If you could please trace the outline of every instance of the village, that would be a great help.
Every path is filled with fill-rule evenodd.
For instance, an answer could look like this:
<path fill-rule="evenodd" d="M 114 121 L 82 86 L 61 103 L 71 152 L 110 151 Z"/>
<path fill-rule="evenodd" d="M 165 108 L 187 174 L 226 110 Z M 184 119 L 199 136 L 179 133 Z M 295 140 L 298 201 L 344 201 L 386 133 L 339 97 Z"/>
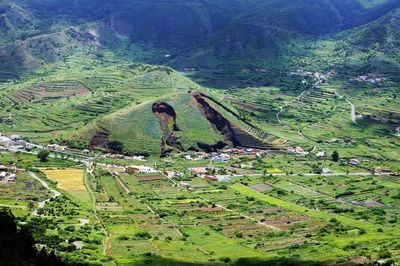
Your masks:
<path fill-rule="evenodd" d="M 308 158 L 312 160 L 322 161 L 327 159 L 330 160 L 331 154 L 327 154 L 325 150 L 316 150 L 299 146 L 289 147 L 285 150 L 277 151 L 270 151 L 252 148 L 233 148 L 223 149 L 217 152 L 205 153 L 207 152 L 188 152 L 174 155 L 170 158 L 180 160 L 182 165 L 194 165 L 181 167 L 177 170 L 171 165 L 166 164 L 164 168 L 154 167 L 153 162 L 148 160 L 143 156 L 130 156 L 112 153 L 93 154 L 90 150 L 86 149 L 81 151 L 69 150 L 67 146 L 63 146 L 56 144 L 50 144 L 46 146 L 32 143 L 26 140 L 21 135 L 13 135 L 9 137 L 0 134 L 0 150 L 4 152 L 24 152 L 32 154 L 36 154 L 41 150 L 47 151 L 54 156 L 58 154 L 67 155 L 73 160 L 88 164 L 91 161 L 98 162 L 99 165 L 103 165 L 110 174 L 117 176 L 123 173 L 134 175 L 141 175 L 140 179 L 145 181 L 150 180 L 157 180 L 166 177 L 171 179 L 176 178 L 183 180 L 179 183 L 182 187 L 190 188 L 186 179 L 193 177 L 200 177 L 209 182 L 229 182 L 232 176 L 250 175 L 257 176 L 267 173 L 268 170 L 254 169 L 252 161 L 262 160 L 276 154 Z M 282 170 L 270 173 L 275 175 L 302 174 L 308 175 L 312 174 L 331 175 L 348 173 L 349 170 L 336 172 L 328 167 L 323 167 L 312 172 L 290 172 Z M 4 182 L 13 182 L 15 179 L 15 166 L 6 167 L 1 165 L 0 170 L 0 179 Z M 394 176 L 398 176 L 398 173 L 382 167 L 376 167 L 372 169 L 360 168 L 360 171 L 377 174 L 385 174 Z M 363 163 L 357 158 L 349 158 L 347 161 L 347 166 L 355 168 L 359 168 Z M 240 158 L 245 158 L 247 163 L 236 163 Z M 105 159 L 107 163 L 100 161 Z M 120 165 L 121 161 L 125 162 Z"/>
<path fill-rule="evenodd" d="M 15 180 L 16 176 L 17 168 L 14 166 L 7 167 L 3 165 L 0 165 L 0 183 L 7 183 L 12 182 Z"/>
<path fill-rule="evenodd" d="M 348 227 L 342 234 L 354 238 L 366 234 L 373 236 L 383 227 L 386 232 L 391 224 L 389 219 L 383 221 L 377 209 L 396 204 L 400 173 L 395 164 L 374 160 L 359 153 L 347 154 L 343 148 L 357 143 L 349 139 L 333 138 L 325 145 L 287 145 L 279 149 L 272 150 L 243 147 L 225 148 L 213 152 L 193 151 L 174 153 L 167 157 L 138 155 L 86 149 L 74 149 L 58 144 L 39 145 L 20 135 L 6 136 L 0 135 L 1 162 L 0 169 L 0 186 L 5 188 L 0 204 L 11 206 L 23 217 L 27 217 L 56 229 L 60 237 L 58 246 L 68 246 L 74 253 L 92 254 L 93 240 L 101 247 L 101 243 L 111 243 L 113 251 L 121 247 L 125 250 L 140 250 L 140 245 L 148 244 L 145 248 L 146 252 L 155 252 L 150 243 L 168 245 L 189 241 L 196 245 L 200 242 L 196 236 L 226 239 L 236 244 L 235 250 L 242 248 L 244 241 L 253 245 L 257 251 L 266 252 L 289 248 L 294 244 L 314 247 L 330 241 L 323 238 L 326 228 Z M 45 237 L 43 243 L 53 243 L 50 237 Z M 46 160 L 39 159 L 41 152 L 48 156 Z M 256 231 L 260 238 L 252 237 Z M 306 238 L 306 234 L 314 234 Z M 373 191 L 366 195 L 367 190 Z"/>

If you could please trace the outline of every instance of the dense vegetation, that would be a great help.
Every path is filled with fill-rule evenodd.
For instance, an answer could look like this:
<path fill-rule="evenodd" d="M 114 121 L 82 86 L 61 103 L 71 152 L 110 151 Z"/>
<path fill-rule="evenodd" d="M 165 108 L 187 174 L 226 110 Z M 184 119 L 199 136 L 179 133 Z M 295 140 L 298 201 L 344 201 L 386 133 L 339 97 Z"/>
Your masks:
<path fill-rule="evenodd" d="M 1 248 L 0 253 L 0 264 L 5 265 L 55 265 L 67 265 L 67 263 L 62 261 L 59 257 L 57 257 L 54 251 L 49 252 L 44 247 L 38 250 L 35 245 L 36 243 L 32 235 L 31 228 L 28 226 L 23 226 L 21 227 L 9 208 L 0 208 L 0 227 L 2 228 L 0 232 L 0 244 Z"/>

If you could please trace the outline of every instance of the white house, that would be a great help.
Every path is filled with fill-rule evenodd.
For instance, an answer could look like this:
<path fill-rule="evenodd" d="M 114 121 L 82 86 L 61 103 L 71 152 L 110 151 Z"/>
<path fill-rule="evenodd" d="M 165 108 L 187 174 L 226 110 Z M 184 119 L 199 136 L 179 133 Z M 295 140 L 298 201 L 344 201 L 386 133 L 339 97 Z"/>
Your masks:
<path fill-rule="evenodd" d="M 11 141 L 11 139 L 5 136 L 0 135 L 0 145 L 7 145 L 5 144 Z"/>
<path fill-rule="evenodd" d="M 216 176 L 216 177 L 219 183 L 220 182 L 229 182 L 230 181 L 230 177 L 228 176 Z"/>
<path fill-rule="evenodd" d="M 54 151 L 61 152 L 66 150 L 66 146 L 61 146 L 57 144 L 49 144 L 48 146 L 47 144 L 47 149 L 50 150 Z"/>
<path fill-rule="evenodd" d="M 322 168 L 322 173 L 325 174 L 330 174 L 333 172 L 328 168 L 324 168 L 323 170 Z"/>
<path fill-rule="evenodd" d="M 349 164 L 353 166 L 358 166 L 362 163 L 357 159 L 350 159 Z"/>
<path fill-rule="evenodd" d="M 186 161 L 191 161 L 194 159 L 189 155 L 185 155 L 184 158 Z"/>
<path fill-rule="evenodd" d="M 130 174 L 136 174 L 134 173 L 145 174 L 155 173 L 159 172 L 150 167 L 144 166 L 131 165 L 126 168 L 126 172 Z"/>

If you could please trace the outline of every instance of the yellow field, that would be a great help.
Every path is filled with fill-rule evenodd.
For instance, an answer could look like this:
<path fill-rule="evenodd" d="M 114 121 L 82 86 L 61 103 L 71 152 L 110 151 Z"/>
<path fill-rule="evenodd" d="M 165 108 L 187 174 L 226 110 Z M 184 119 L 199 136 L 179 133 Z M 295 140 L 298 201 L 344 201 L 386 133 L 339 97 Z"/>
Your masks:
<path fill-rule="evenodd" d="M 282 173 L 284 172 L 280 169 L 276 168 L 267 168 L 266 171 L 267 169 L 267 173 L 271 174 L 275 174 L 275 173 L 277 174 Z"/>
<path fill-rule="evenodd" d="M 78 199 L 78 200 L 85 201 L 90 199 L 88 192 L 84 184 L 84 174 L 83 170 L 79 169 L 65 169 L 61 170 L 43 170 L 49 179 L 57 182 L 57 188 L 61 189 L 67 192 Z"/>

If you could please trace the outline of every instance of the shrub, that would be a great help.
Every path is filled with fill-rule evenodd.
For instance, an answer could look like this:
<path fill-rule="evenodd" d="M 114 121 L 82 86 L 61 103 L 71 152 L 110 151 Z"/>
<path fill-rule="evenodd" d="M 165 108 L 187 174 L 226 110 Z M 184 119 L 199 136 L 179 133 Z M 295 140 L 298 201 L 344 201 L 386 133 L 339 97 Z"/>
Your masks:
<path fill-rule="evenodd" d="M 139 232 L 135 234 L 135 237 L 141 239 L 150 239 L 151 237 L 150 233 L 146 232 Z"/>

